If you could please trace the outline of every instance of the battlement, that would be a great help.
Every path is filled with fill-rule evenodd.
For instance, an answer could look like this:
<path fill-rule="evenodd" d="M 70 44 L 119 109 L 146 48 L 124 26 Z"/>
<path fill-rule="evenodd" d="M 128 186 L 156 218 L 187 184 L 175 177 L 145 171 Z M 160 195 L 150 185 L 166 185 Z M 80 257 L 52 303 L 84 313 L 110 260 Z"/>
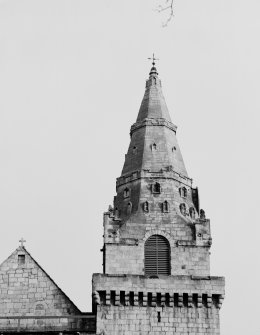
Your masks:
<path fill-rule="evenodd" d="M 224 288 L 225 282 L 223 277 L 213 277 L 209 276 L 205 277 L 195 276 L 154 276 L 150 277 L 137 275 L 115 275 L 93 274 L 93 292 L 95 292 L 95 300 L 97 304 L 105 305 L 124 306 L 130 306 L 173 307 L 195 307 L 200 308 L 204 306 L 208 308 L 215 307 L 220 308 L 224 299 Z"/>

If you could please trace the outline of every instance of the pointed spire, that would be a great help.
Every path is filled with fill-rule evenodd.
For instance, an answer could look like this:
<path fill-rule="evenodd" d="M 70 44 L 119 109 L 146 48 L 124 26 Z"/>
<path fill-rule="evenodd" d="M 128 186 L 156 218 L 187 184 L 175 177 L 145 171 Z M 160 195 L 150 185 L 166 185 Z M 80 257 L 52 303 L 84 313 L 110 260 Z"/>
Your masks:
<path fill-rule="evenodd" d="M 155 64 L 155 59 L 153 54 L 153 62 L 149 78 L 146 82 L 146 90 L 141 104 L 136 122 L 131 128 L 131 142 L 125 159 L 125 163 L 122 171 L 122 175 L 128 174 L 135 171 L 149 170 L 152 171 L 160 171 L 161 169 L 165 169 L 171 166 L 175 172 L 179 173 L 182 175 L 187 176 L 187 172 L 183 160 L 176 138 L 176 131 L 177 127 L 172 123 L 166 103 L 161 88 L 161 84 Z"/>
<path fill-rule="evenodd" d="M 154 52 L 152 58 L 147 58 L 150 60 L 152 60 L 152 67 L 149 74 L 150 77 L 154 75 L 158 76 L 158 74 L 157 70 L 155 66 L 155 60 L 159 60 L 160 59 L 156 58 L 155 59 Z"/>
<path fill-rule="evenodd" d="M 161 81 L 158 76 L 158 72 L 155 66 L 155 61 L 156 59 L 153 53 L 153 58 L 148 58 L 153 60 L 151 69 L 149 74 L 149 78 L 146 82 L 146 88 L 144 96 L 138 113 L 137 122 L 141 122 L 145 119 L 164 119 L 171 122 L 171 120 L 167 106 L 162 92 L 161 85 Z"/>

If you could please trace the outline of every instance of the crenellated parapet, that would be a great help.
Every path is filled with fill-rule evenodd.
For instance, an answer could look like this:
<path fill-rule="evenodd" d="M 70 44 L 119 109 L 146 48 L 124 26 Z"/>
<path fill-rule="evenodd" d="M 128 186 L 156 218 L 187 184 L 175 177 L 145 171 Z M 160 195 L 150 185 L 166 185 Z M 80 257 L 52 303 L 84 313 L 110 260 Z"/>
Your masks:
<path fill-rule="evenodd" d="M 150 278 L 143 276 L 127 275 L 129 276 L 119 275 L 109 275 L 93 274 L 93 290 L 95 290 L 95 303 L 99 305 L 114 306 L 128 306 L 151 307 L 159 307 L 172 308 L 176 307 L 197 308 L 221 308 L 224 298 L 224 277 L 181 276 L 174 276 L 164 277 L 162 276 Z"/>

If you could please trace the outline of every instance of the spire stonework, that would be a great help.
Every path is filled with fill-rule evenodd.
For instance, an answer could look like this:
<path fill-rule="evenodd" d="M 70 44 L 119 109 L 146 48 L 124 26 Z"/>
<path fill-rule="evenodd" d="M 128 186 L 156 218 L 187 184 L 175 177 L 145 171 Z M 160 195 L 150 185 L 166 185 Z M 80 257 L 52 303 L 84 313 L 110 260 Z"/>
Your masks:
<path fill-rule="evenodd" d="M 104 214 L 103 274 L 93 274 L 93 291 L 100 294 L 100 306 L 96 306 L 97 310 L 97 331 L 103 331 L 107 334 L 131 334 L 137 332 L 144 334 L 168 334 L 174 330 L 176 334 L 198 333 L 203 334 L 219 334 L 219 312 L 224 296 L 224 277 L 210 277 L 210 267 L 209 252 L 211 245 L 210 221 L 200 214 L 198 190 L 192 186 L 192 180 L 188 176 L 176 137 L 177 127 L 172 123 L 162 91 L 158 73 L 153 62 L 136 122 L 132 125 L 130 133 L 131 139 L 121 175 L 117 180 L 114 208 Z M 120 309 L 121 316 L 116 315 L 118 306 L 125 307 Z M 198 309 L 202 312 L 196 314 L 192 311 Z M 159 325 L 164 317 L 164 327 Z"/>

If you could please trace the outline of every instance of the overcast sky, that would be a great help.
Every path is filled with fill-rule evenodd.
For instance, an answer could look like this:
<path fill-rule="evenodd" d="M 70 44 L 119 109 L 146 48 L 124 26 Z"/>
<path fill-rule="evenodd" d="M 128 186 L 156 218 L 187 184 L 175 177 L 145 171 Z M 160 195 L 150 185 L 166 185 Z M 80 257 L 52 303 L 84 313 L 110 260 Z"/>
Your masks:
<path fill-rule="evenodd" d="M 0 0 L 0 183 L 0 216 L 1 228 L 0 261 L 4 261 L 17 247 L 22 236 L 27 240 L 26 248 L 82 311 L 91 311 L 91 276 L 93 272 L 102 272 L 102 255 L 103 213 L 113 201 L 116 179 L 120 175 L 129 142 L 129 131 L 136 118 L 151 64 L 147 59 L 154 52 L 160 59 L 157 64 L 166 100 L 173 122 L 178 125 L 177 135 L 189 175 L 199 188 L 201 205 L 210 219 L 213 241 L 211 252 L 211 275 L 226 276 L 226 297 L 221 313 L 221 335 L 259 334 L 259 284 L 260 280 L 259 261 L 259 170 L 259 119 L 260 49 L 259 45 L 260 23 L 259 17 L 260 5 L 259 0 L 175 0 L 174 18 L 167 28 L 162 27 L 165 18 L 155 11 L 157 1 L 145 0 L 84 1 L 80 0 Z"/>

